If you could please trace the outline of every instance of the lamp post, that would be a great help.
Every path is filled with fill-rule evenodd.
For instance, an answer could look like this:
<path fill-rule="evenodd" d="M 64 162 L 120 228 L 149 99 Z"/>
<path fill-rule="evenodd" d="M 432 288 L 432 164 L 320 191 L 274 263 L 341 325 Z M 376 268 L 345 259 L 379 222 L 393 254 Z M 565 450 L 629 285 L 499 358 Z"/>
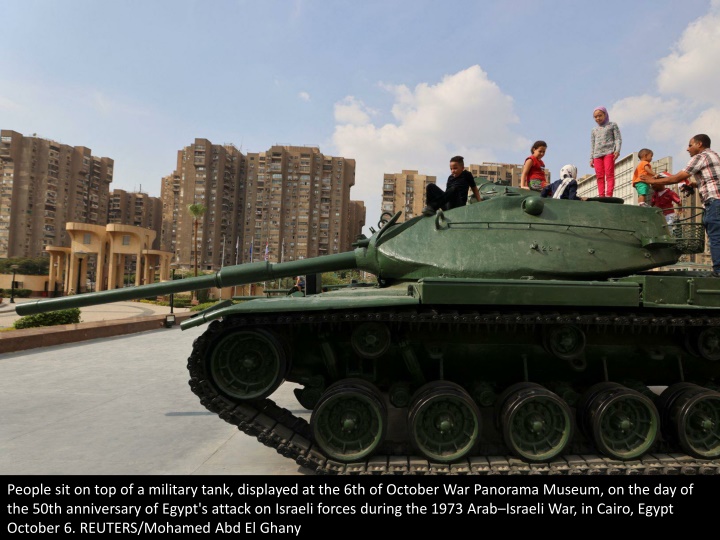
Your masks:
<path fill-rule="evenodd" d="M 53 276 L 53 297 L 57 297 L 57 292 L 58 270 L 58 262 L 54 262 L 53 265 L 54 269 Z"/>
<path fill-rule="evenodd" d="M 11 303 L 15 303 L 14 301 L 15 287 L 15 278 L 16 272 L 20 265 L 14 264 L 9 267 L 12 269 L 11 296 L 9 302 Z"/>
<path fill-rule="evenodd" d="M 174 281 L 175 279 L 175 272 L 178 265 L 178 263 L 174 262 L 175 263 L 171 263 L 171 280 Z M 174 293 L 170 293 L 170 313 L 173 314 L 174 312 Z"/>
<path fill-rule="evenodd" d="M 170 293 L 170 314 L 166 316 L 165 325 L 168 328 L 172 327 L 175 323 L 174 308 L 174 293 Z M 174 281 L 175 277 L 175 271 L 178 265 L 177 261 L 170 264 L 171 270 L 171 280 Z"/>
<path fill-rule="evenodd" d="M 84 252 L 77 252 L 76 255 L 78 259 L 78 266 L 77 283 L 76 294 L 81 294 L 81 288 L 82 266 L 82 262 L 87 253 Z"/>

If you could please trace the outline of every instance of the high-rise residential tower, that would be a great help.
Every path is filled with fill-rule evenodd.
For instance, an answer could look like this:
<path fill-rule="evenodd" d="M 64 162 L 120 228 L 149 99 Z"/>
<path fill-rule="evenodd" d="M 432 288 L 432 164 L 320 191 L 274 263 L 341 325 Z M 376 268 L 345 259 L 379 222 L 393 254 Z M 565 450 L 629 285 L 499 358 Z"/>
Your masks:
<path fill-rule="evenodd" d="M 178 152 L 177 169 L 163 180 L 161 197 L 163 204 L 162 249 L 175 252 L 177 263 L 187 267 L 192 265 L 193 219 L 187 209 L 190 204 L 202 204 L 207 210 L 198 220 L 199 267 L 204 270 L 215 270 L 227 264 L 264 261 L 278 262 L 301 259 L 350 250 L 364 223 L 364 205 L 350 201 L 350 189 L 355 180 L 355 162 L 351 159 L 323 155 L 317 147 L 276 145 L 264 152 L 243 154 L 232 145 L 214 145 L 206 139 L 196 139 L 194 144 Z"/>
<path fill-rule="evenodd" d="M 350 214 L 350 189 L 355 183 L 355 160 L 341 157 L 326 156 L 316 147 L 275 145 L 265 152 L 248 154 L 244 204 L 240 235 L 241 248 L 240 257 L 243 262 L 264 260 L 275 261 L 289 261 L 352 250 L 348 239 L 362 230 L 354 231 L 348 221 Z"/>
<path fill-rule="evenodd" d="M 108 216 L 107 223 L 129 225 L 151 229 L 157 233 L 152 248 L 156 250 L 160 248 L 160 239 L 162 228 L 162 200 L 158 197 L 152 197 L 145 193 L 139 192 L 130 192 L 120 189 L 114 189 L 109 195 Z"/>
<path fill-rule="evenodd" d="M 416 170 L 404 170 L 400 173 L 385 173 L 383 179 L 383 184 L 381 212 L 394 214 L 401 210 L 402 214 L 399 221 L 406 221 L 415 216 L 420 215 L 425 204 L 425 189 L 428 183 L 436 183 L 436 177 L 421 174 Z"/>
<path fill-rule="evenodd" d="M 35 136 L 26 136 L 11 130 L 0 130 L 0 258 L 17 257 L 38 257 L 45 251 L 45 246 L 69 246 L 70 239 L 65 229 L 65 223 L 70 222 L 103 225 L 107 223 L 109 185 L 112 181 L 114 161 L 110 158 L 93 156 L 90 149 L 82 146 L 71 146 Z"/>
<path fill-rule="evenodd" d="M 175 252 L 175 261 L 185 266 L 194 264 L 194 220 L 187 207 L 193 204 L 202 205 L 206 211 L 198 219 L 197 235 L 198 267 L 204 270 L 213 270 L 233 262 L 230 251 L 234 249 L 236 232 L 235 206 L 241 195 L 239 191 L 244 179 L 243 156 L 233 144 L 216 145 L 206 139 L 196 138 L 194 143 L 178 152 L 176 170 L 170 175 L 162 179 L 161 193 L 162 205 L 162 250 Z"/>

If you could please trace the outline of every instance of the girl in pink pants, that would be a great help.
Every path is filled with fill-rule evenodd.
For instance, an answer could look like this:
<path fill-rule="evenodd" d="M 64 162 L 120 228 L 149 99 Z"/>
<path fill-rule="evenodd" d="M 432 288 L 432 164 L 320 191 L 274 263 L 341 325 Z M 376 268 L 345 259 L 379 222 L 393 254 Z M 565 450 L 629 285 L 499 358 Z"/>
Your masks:
<path fill-rule="evenodd" d="M 609 115 L 605 107 L 598 107 L 593 111 L 593 116 L 598 126 L 593 129 L 591 135 L 591 153 L 590 166 L 594 168 L 596 173 L 599 197 L 612 197 L 615 183 L 615 160 L 619 157 L 621 146 L 621 135 L 617 123 L 609 121 Z"/>

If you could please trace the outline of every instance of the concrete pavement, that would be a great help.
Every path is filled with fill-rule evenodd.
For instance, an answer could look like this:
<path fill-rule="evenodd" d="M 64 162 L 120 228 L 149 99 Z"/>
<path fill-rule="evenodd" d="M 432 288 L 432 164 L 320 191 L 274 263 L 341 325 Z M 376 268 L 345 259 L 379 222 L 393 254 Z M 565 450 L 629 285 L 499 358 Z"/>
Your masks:
<path fill-rule="evenodd" d="M 27 343 L 22 351 L 0 353 L 0 474 L 143 474 L 188 475 L 238 474 L 243 475 L 314 474 L 241 432 L 204 408 L 189 388 L 186 364 L 193 342 L 206 328 L 200 327 L 182 331 L 177 326 L 118 336 L 37 348 L 38 329 L 0 332 L 0 346 L 4 335 L 23 334 Z M 86 327 L 89 335 L 117 322 L 117 326 L 158 318 L 169 313 L 169 307 L 135 302 L 118 302 L 81 308 L 81 324 L 68 326 Z M 309 419 L 310 413 L 299 406 L 292 393 L 294 385 L 284 384 L 273 397 L 279 405 Z M 9 327 L 20 317 L 14 312 L 15 305 L 29 300 L 16 298 L 13 305 L 6 298 L 0 306 L 0 328 Z M 188 308 L 175 308 L 175 313 L 180 315 L 189 313 Z"/>
<path fill-rule="evenodd" d="M 66 474 L 89 475 L 105 474 L 216 475 L 293 475 L 314 474 L 241 432 L 204 408 L 189 388 L 186 364 L 193 342 L 206 328 L 200 327 L 182 331 L 177 327 L 147 331 L 141 333 L 9 353 L 0 356 L 0 474 Z M 286 383 L 272 397 L 279 405 L 308 420 L 310 412 L 300 407 L 292 393 L 293 385 Z M 115 314 L 130 314 L 134 307 L 112 307 Z"/>

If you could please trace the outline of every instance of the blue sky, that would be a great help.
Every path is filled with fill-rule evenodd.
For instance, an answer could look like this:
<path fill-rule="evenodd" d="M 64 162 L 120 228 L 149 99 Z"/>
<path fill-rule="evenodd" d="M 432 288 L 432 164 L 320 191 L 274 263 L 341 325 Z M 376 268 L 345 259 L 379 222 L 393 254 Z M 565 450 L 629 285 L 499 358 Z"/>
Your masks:
<path fill-rule="evenodd" d="M 623 132 L 622 156 L 647 146 L 657 157 L 673 156 L 675 171 L 685 165 L 688 138 L 703 131 L 720 147 L 720 0 L 534 0 L 496 1 L 430 0 L 121 0 L 0 0 L 3 30 L 0 40 L 0 127 L 93 149 L 93 154 L 115 159 L 114 189 L 141 190 L 159 197 L 161 178 L 175 170 L 177 151 L 202 136 L 217 144 L 232 143 L 246 152 L 261 152 L 274 144 L 317 145 L 324 154 L 356 159 L 356 183 L 350 198 L 366 201 L 368 226 L 378 223 L 383 173 L 412 169 L 435 176 L 444 188 L 450 156 L 461 153 L 469 164 L 487 161 L 522 163 L 535 139 L 548 141 L 545 163 L 555 179 L 564 164 L 576 164 L 580 175 L 589 174 L 589 145 L 593 108 L 603 104 Z"/>

